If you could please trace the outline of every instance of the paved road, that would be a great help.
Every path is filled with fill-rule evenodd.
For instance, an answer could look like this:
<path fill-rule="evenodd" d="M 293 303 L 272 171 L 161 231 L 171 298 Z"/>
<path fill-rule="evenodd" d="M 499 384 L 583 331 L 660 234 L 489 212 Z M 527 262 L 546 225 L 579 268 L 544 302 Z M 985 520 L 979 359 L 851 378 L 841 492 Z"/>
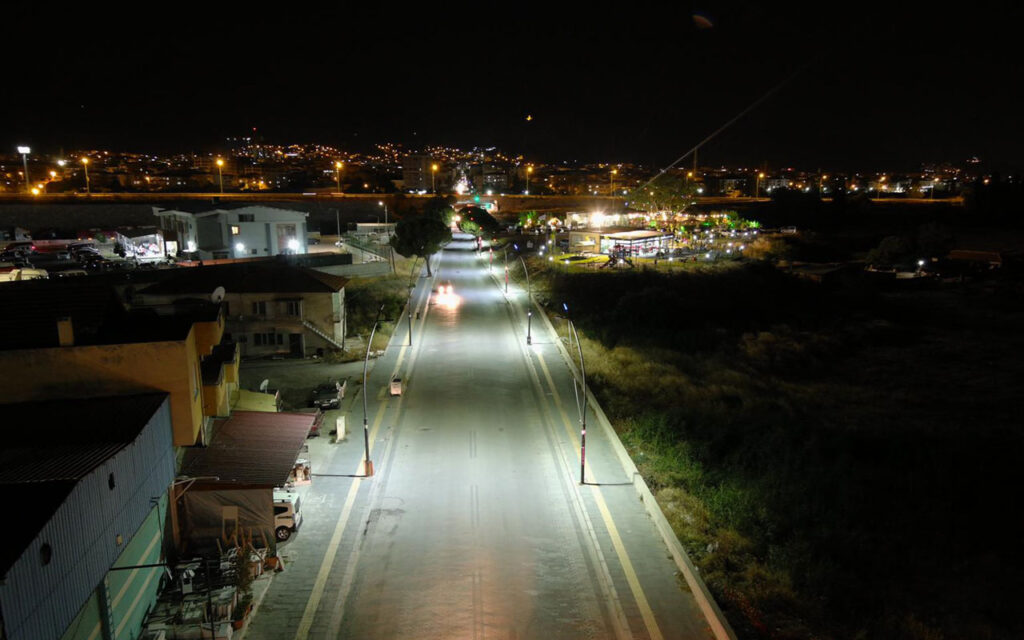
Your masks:
<path fill-rule="evenodd" d="M 592 429 L 588 439 L 588 485 L 579 485 L 578 423 L 571 376 L 548 325 L 533 323 L 533 347 L 525 346 L 524 297 L 514 289 L 507 297 L 468 242 L 454 242 L 440 259 L 434 281 L 452 283 L 456 296 L 449 300 L 430 295 L 431 282 L 422 277 L 413 303 L 418 315 L 410 348 L 401 329 L 370 375 L 367 420 L 376 474 L 370 479 L 357 478 L 363 448 L 361 399 L 348 412 L 348 425 L 358 430 L 342 443 L 331 445 L 325 437 L 312 442 L 314 485 L 304 488 L 305 522 L 298 534 L 281 548 L 289 569 L 276 576 L 245 637 L 249 638 L 707 638 L 713 636 L 625 474 L 600 430 Z M 390 399 L 383 391 L 392 374 L 399 373 L 407 384 L 404 396 Z"/>

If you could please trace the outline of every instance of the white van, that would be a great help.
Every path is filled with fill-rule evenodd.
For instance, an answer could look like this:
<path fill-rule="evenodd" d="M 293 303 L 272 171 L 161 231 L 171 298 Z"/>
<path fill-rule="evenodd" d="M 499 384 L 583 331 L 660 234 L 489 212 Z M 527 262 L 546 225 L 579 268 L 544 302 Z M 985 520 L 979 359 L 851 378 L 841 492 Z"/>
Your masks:
<path fill-rule="evenodd" d="M 280 489 L 274 489 L 273 495 L 274 507 L 274 519 L 275 535 L 278 541 L 282 542 L 288 540 L 293 532 L 297 531 L 301 524 L 302 518 L 300 510 L 300 497 L 296 492 Z"/>
<path fill-rule="evenodd" d="M 403 389 L 403 384 L 401 378 L 396 377 L 391 379 L 389 388 L 389 392 L 391 396 L 398 396 L 402 395 Z"/>

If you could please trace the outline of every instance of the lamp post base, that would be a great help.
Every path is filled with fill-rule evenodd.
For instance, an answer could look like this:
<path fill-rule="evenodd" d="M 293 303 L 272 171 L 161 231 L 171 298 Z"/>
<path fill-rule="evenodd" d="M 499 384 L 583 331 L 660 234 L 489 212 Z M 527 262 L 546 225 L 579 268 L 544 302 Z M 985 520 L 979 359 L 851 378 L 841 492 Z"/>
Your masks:
<path fill-rule="evenodd" d="M 372 477 L 374 474 L 374 469 L 373 462 L 365 460 L 362 463 L 362 471 L 361 475 L 365 477 Z"/>

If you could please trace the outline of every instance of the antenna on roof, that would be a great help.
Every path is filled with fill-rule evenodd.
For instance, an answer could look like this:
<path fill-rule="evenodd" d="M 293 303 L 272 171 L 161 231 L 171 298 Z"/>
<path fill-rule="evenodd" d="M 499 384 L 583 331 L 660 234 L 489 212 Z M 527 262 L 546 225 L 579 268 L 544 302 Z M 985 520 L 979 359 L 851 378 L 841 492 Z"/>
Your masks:
<path fill-rule="evenodd" d="M 224 299 L 226 292 L 223 286 L 217 286 L 211 294 L 210 298 L 213 303 L 220 303 Z"/>
<path fill-rule="evenodd" d="M 265 393 L 267 390 L 269 386 L 269 379 L 264 379 L 261 383 L 259 387 L 260 392 L 261 392 Z"/>

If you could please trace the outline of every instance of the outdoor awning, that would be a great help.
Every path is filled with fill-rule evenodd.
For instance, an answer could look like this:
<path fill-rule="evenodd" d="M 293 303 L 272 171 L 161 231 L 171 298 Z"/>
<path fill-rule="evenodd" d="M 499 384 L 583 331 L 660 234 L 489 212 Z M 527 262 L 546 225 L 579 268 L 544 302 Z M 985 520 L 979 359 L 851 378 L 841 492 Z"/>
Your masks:
<path fill-rule="evenodd" d="M 180 473 L 190 477 L 203 477 L 218 476 L 220 483 L 234 483 L 246 485 L 283 486 L 287 481 L 315 419 L 314 414 L 256 412 L 252 411 L 235 411 L 230 418 L 217 425 L 213 440 L 207 448 L 191 448 L 186 451 Z"/>

